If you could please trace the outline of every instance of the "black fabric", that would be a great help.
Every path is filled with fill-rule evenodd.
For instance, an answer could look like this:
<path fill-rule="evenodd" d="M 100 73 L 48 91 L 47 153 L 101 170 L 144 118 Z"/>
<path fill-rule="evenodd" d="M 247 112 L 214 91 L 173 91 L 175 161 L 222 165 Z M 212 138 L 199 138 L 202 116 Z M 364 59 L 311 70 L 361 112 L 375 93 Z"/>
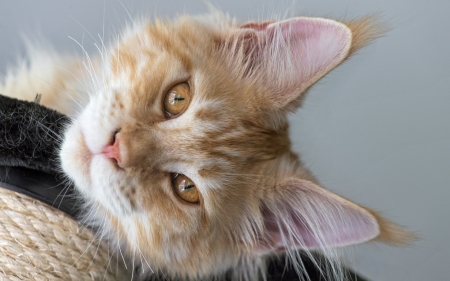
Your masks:
<path fill-rule="evenodd" d="M 330 277 L 325 274 L 327 270 L 321 270 L 314 264 L 312 260 L 305 255 L 302 256 L 302 261 L 306 272 L 304 272 L 300 275 L 290 266 L 286 266 L 285 261 L 285 257 L 276 258 L 272 259 L 269 265 L 268 272 L 268 276 L 267 281 L 286 281 L 309 280 L 305 277 L 308 276 L 310 281 L 334 281 Z M 347 268 L 344 268 L 344 274 L 345 278 L 344 281 L 368 281 L 368 280 L 355 273 L 355 272 Z M 316 259 L 320 261 L 324 259 L 317 255 Z M 304 278 L 300 279 L 300 276 Z"/>
<path fill-rule="evenodd" d="M 324 265 L 321 270 L 307 255 L 301 254 L 301 259 L 305 270 L 299 274 L 293 269 L 292 265 L 286 264 L 286 259 L 285 255 L 274 257 L 269 261 L 267 276 L 266 281 L 297 281 L 301 280 L 318 281 L 337 281 L 325 272 L 327 272 Z M 344 279 L 338 281 L 369 281 L 354 272 L 347 268 L 343 268 Z M 156 274 L 152 274 L 144 281 L 182 281 L 179 279 L 170 279 L 162 273 L 160 274 Z M 314 259 L 320 263 L 324 261 L 323 257 L 315 254 Z M 235 280 L 230 276 L 226 275 L 222 280 L 231 281 Z M 136 275 L 142 272 L 142 268 L 135 268 Z M 262 280 L 253 280 L 256 281 L 264 281 Z"/>
<path fill-rule="evenodd" d="M 68 182 L 64 183 L 61 179 L 60 175 L 51 174 L 44 172 L 21 167 L 16 167 L 0 166 L 0 187 L 2 187 L 17 192 L 38 200 L 64 212 L 72 217 L 76 218 L 79 213 L 79 209 L 77 206 L 73 197 L 74 188 L 72 184 Z"/>
<path fill-rule="evenodd" d="M 22 101 L 0 95 L 0 165 L 16 167 L 16 166 L 29 168 L 55 174 L 58 170 L 58 160 L 57 149 L 65 124 L 69 122 L 69 118 L 55 111 L 39 105 L 37 103 Z"/>
<path fill-rule="evenodd" d="M 78 210 L 75 206 L 72 196 L 74 187 L 69 183 L 62 184 L 62 177 L 58 172 L 58 147 L 61 142 L 63 128 L 71 120 L 62 114 L 40 105 L 36 102 L 28 102 L 0 95 L 0 186 L 24 194 L 56 208 L 74 217 L 78 214 Z"/>

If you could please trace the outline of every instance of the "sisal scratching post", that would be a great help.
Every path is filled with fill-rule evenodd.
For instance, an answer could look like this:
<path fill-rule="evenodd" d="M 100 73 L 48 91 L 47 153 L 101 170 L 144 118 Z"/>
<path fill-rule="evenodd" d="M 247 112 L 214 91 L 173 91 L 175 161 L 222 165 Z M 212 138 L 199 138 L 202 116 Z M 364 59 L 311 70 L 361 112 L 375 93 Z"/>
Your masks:
<path fill-rule="evenodd" d="M 91 231 L 79 225 L 74 219 L 62 212 L 27 196 L 0 187 L 0 280 L 117 280 L 130 280 L 122 267 L 123 262 L 110 257 L 107 245 L 97 239 Z"/>

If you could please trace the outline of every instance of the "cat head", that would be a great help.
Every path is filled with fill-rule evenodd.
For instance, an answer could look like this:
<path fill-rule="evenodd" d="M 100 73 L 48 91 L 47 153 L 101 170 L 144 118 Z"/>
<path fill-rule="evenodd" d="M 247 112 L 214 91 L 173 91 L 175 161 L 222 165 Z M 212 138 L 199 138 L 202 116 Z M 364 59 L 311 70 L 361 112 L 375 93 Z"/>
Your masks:
<path fill-rule="evenodd" d="M 368 209 L 360 206 L 321 187 L 291 150 L 286 113 L 298 107 L 305 92 L 314 83 L 377 35 L 378 30 L 369 18 L 344 24 L 329 19 L 300 17 L 281 21 L 250 22 L 241 24 L 222 15 L 215 14 L 204 17 L 182 17 L 175 21 L 160 21 L 137 24 L 127 30 L 119 41 L 103 54 L 103 68 L 97 72 L 100 81 L 86 108 L 67 130 L 60 155 L 63 169 L 74 182 L 92 210 L 86 215 L 97 220 L 99 227 L 120 245 L 126 245 L 125 250 L 135 261 L 174 276 L 194 278 L 223 273 L 231 268 L 240 269 L 273 253 L 299 250 L 324 250 L 364 242 L 377 238 L 389 242 L 402 242 L 406 234 Z"/>

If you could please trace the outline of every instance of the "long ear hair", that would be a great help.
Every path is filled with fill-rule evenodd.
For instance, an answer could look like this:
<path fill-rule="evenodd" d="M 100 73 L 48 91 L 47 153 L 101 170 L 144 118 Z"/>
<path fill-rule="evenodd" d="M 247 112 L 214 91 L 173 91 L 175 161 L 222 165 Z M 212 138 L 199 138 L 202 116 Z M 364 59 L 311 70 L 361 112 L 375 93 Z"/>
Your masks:
<path fill-rule="evenodd" d="M 303 93 L 313 84 L 355 52 L 383 33 L 383 29 L 373 17 L 367 17 L 344 24 L 330 19 L 299 17 L 281 21 L 249 22 L 232 31 L 218 41 L 230 65 L 243 65 L 237 70 L 241 71 L 240 76 L 246 76 L 265 88 L 268 100 L 272 100 L 271 107 L 281 109 L 294 109 Z"/>
<path fill-rule="evenodd" d="M 376 239 L 393 244 L 407 244 L 414 236 L 393 223 L 387 221 L 371 210 L 356 204 L 317 185 L 311 181 L 295 178 L 291 178 L 280 184 L 270 191 L 262 201 L 261 207 L 264 223 L 264 233 L 256 250 L 262 255 L 282 251 L 287 251 L 288 256 L 296 269 L 302 271 L 303 265 L 298 250 L 301 250 L 313 260 L 316 260 L 312 252 L 319 251 L 327 258 L 324 269 L 328 271 L 326 276 L 334 276 L 337 280 L 341 280 L 343 272 L 338 263 L 338 256 L 339 248 Z"/>

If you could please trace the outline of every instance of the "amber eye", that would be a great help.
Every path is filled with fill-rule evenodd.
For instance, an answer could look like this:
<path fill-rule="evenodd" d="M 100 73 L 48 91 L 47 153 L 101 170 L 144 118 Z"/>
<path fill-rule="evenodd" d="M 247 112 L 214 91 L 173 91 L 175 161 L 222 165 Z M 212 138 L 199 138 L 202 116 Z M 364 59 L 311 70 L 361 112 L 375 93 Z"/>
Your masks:
<path fill-rule="evenodd" d="M 186 83 L 179 83 L 171 88 L 166 94 L 164 100 L 164 110 L 167 117 L 173 117 L 178 115 L 182 113 L 186 108 L 189 103 L 190 97 L 190 86 Z"/>
<path fill-rule="evenodd" d="M 176 194 L 183 200 L 190 203 L 199 203 L 200 199 L 200 195 L 196 186 L 194 182 L 190 179 L 184 175 L 180 174 L 173 174 L 172 177 L 173 188 L 174 188 Z"/>

